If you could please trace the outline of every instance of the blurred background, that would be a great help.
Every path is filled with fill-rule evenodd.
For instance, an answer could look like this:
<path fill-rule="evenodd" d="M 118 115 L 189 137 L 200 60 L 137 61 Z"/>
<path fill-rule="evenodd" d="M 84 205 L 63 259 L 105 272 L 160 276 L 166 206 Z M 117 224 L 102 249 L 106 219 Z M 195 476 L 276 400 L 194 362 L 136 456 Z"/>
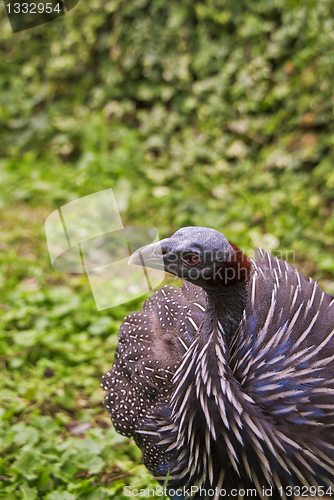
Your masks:
<path fill-rule="evenodd" d="M 157 485 L 140 461 L 140 454 L 133 442 L 115 433 L 103 405 L 104 392 L 99 387 L 100 376 L 111 368 L 120 325 L 125 315 L 140 308 L 145 297 L 98 313 L 86 275 L 61 274 L 52 269 L 45 240 L 44 221 L 52 211 L 75 199 L 110 187 L 115 191 L 124 224 L 154 226 L 163 238 L 186 225 L 212 226 L 247 251 L 258 246 L 288 258 L 301 272 L 317 279 L 326 291 L 334 292 L 334 119 L 334 1 L 285 0 L 214 0 L 210 1 L 172 0 L 94 0 L 80 3 L 70 13 L 42 26 L 13 34 L 4 8 L 0 3 L 0 281 L 0 498 L 11 500 L 77 500 L 126 499 L 123 488 L 151 488 Z"/>

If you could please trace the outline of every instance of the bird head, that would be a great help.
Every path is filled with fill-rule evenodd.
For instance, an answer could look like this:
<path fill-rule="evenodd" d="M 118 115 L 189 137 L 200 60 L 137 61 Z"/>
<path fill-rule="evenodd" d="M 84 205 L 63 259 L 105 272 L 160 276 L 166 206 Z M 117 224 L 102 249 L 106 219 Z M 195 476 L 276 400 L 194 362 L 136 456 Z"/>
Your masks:
<path fill-rule="evenodd" d="M 129 260 L 129 264 L 135 264 L 163 270 L 201 287 L 207 291 L 213 290 L 247 281 L 251 268 L 251 263 L 247 256 L 237 247 L 228 241 L 224 235 L 214 229 L 201 227 L 185 227 L 177 231 L 169 238 L 164 239 L 157 243 L 142 247 L 132 254 Z"/>

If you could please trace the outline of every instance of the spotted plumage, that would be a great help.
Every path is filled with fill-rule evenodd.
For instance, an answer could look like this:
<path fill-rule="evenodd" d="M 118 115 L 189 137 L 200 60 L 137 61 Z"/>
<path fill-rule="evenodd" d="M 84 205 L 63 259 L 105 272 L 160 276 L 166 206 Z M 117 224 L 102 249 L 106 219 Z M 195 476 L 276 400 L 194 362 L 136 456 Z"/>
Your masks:
<path fill-rule="evenodd" d="M 106 398 L 106 407 L 110 413 L 116 430 L 125 436 L 133 436 L 142 450 L 144 463 L 151 470 L 157 469 L 157 474 L 162 475 L 168 471 L 167 460 L 162 460 L 160 447 L 157 452 L 154 444 L 161 439 L 156 427 L 156 415 L 164 426 L 170 417 L 170 397 L 173 385 L 172 378 L 184 354 L 191 344 L 196 334 L 197 325 L 202 321 L 205 308 L 205 291 L 191 284 L 185 283 L 181 289 L 165 286 L 146 301 L 141 311 L 126 317 L 119 332 L 119 343 L 116 351 L 113 369 L 102 378 L 102 387 L 109 392 Z"/>
<path fill-rule="evenodd" d="M 164 287 L 145 303 L 142 311 L 126 318 L 121 328 L 114 367 L 103 379 L 103 387 L 110 392 L 105 401 L 116 429 L 123 434 L 134 437 L 142 451 L 145 464 L 161 482 L 170 469 L 169 487 L 193 486 L 202 487 L 202 494 L 196 492 L 193 498 L 205 498 L 204 491 L 212 491 L 208 498 L 225 498 L 218 490 L 230 494 L 232 489 L 254 489 L 258 497 L 265 498 L 263 488 L 272 487 L 272 499 L 284 498 L 288 487 L 334 488 L 334 297 L 326 293 L 312 280 L 301 275 L 288 263 L 280 261 L 267 252 L 257 251 L 254 260 L 248 259 L 221 234 L 206 228 L 184 228 L 160 243 L 166 269 L 187 280 L 180 290 Z M 155 268 L 154 259 L 148 264 Z M 196 267 L 198 273 L 190 273 Z"/>

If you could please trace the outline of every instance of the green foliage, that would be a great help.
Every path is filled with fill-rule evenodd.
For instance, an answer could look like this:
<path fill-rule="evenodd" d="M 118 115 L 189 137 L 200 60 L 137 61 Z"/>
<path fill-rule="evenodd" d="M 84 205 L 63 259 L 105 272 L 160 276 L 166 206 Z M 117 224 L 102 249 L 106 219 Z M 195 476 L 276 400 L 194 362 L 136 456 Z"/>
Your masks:
<path fill-rule="evenodd" d="M 124 498 L 122 491 L 125 485 L 144 488 L 154 483 L 142 465 L 136 466 L 141 454 L 134 443 L 116 433 L 102 405 L 104 393 L 99 387 L 100 376 L 112 366 L 120 321 L 128 310 L 122 306 L 101 312 L 97 310 L 85 276 L 62 275 L 52 270 L 44 243 L 43 224 L 46 212 L 33 211 L 24 205 L 14 210 L 8 210 L 2 221 L 2 253 L 0 257 L 3 285 L 0 312 L 0 499 L 78 499 L 97 500 L 111 497 Z M 141 299 L 136 303 L 126 307 L 139 307 Z"/>
<path fill-rule="evenodd" d="M 57 207 L 76 198 L 110 187 L 115 190 L 124 223 L 155 225 L 164 237 L 183 225 L 213 226 L 246 250 L 258 245 L 275 251 L 294 250 L 300 271 L 319 279 L 328 290 L 334 291 L 333 228 L 334 172 L 333 80 L 334 68 L 334 5 L 332 1 L 274 0 L 211 0 L 207 2 L 184 0 L 98 0 L 81 3 L 63 18 L 13 36 L 3 6 L 0 2 L 0 183 L 1 230 L 0 279 L 2 290 L 0 309 L 0 499 L 19 500 L 124 499 L 123 487 L 147 488 L 156 484 L 141 464 L 135 443 L 116 435 L 102 406 L 103 392 L 99 388 L 99 377 L 111 367 L 120 323 L 124 316 L 141 305 L 142 300 L 97 313 L 86 276 L 63 275 L 52 270 L 46 248 L 43 226 L 46 217 Z"/>
<path fill-rule="evenodd" d="M 251 245 L 246 229 L 252 226 L 259 234 L 274 233 L 282 247 L 290 247 L 317 260 L 322 271 L 334 271 L 328 255 L 320 258 L 319 247 L 333 245 L 331 204 L 334 196 L 332 168 L 333 154 L 333 47 L 334 31 L 333 2 L 294 2 L 261 0 L 257 2 L 218 0 L 207 3 L 148 1 L 98 0 L 92 4 L 80 3 L 76 9 L 63 18 L 35 29 L 12 35 L 4 13 L 1 25 L 3 34 L 0 74 L 1 135 L 3 203 L 19 198 L 33 205 L 63 203 L 79 196 L 112 186 L 118 193 L 125 221 L 149 222 L 167 234 L 174 228 L 187 224 L 210 225 L 224 231 L 242 245 Z M 138 205 L 146 208 L 138 213 Z"/>

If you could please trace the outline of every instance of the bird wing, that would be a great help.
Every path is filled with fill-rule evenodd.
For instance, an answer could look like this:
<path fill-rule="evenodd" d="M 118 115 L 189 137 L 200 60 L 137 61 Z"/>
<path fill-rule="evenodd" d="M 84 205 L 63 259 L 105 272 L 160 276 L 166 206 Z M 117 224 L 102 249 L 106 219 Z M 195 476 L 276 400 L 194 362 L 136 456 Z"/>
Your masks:
<path fill-rule="evenodd" d="M 204 314 L 206 299 L 206 293 L 199 287 L 186 282 L 179 290 L 166 285 L 145 302 L 142 310 L 126 317 L 119 331 L 119 341 L 112 370 L 102 377 L 101 387 L 109 391 L 105 403 L 117 432 L 127 436 L 133 436 L 143 453 L 143 462 L 156 475 L 166 475 L 167 471 L 174 467 L 175 454 L 162 453 L 162 447 L 156 445 L 162 440 L 158 429 L 168 423 L 171 415 L 170 399 L 173 385 L 172 378 L 184 355 L 194 339 Z"/>

